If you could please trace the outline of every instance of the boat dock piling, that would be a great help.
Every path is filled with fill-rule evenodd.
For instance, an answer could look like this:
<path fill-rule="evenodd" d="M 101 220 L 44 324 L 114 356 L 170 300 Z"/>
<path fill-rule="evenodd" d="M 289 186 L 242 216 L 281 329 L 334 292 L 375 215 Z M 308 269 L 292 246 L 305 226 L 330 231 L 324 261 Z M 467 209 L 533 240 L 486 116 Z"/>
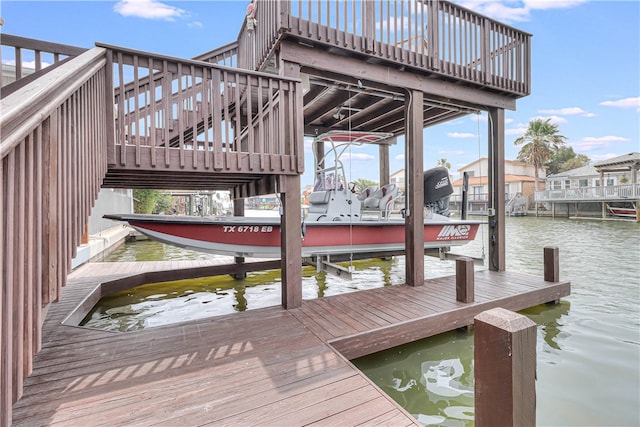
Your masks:
<path fill-rule="evenodd" d="M 474 381 L 475 426 L 480 427 L 505 426 L 536 427 L 536 393 L 535 389 L 536 373 L 536 324 L 525 316 L 500 308 L 495 308 L 481 313 L 474 318 Z"/>

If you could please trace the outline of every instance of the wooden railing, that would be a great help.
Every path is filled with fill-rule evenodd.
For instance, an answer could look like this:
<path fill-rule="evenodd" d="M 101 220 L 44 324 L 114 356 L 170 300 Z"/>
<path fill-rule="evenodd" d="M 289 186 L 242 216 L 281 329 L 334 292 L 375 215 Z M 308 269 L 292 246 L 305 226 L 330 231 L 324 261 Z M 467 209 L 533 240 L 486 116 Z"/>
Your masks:
<path fill-rule="evenodd" d="M 284 32 L 313 43 L 325 44 L 409 66 L 521 96 L 530 94 L 530 43 L 531 35 L 447 1 L 413 0 L 347 0 L 341 1 L 286 0 L 257 3 L 256 17 L 258 22 L 254 32 L 249 34 L 244 26 L 239 36 L 240 67 L 256 69 L 262 66 L 280 33 Z"/>
<path fill-rule="evenodd" d="M 98 44 L 108 50 L 108 57 L 114 73 L 115 97 L 114 101 L 116 122 L 114 143 L 109 145 L 109 165 L 118 168 L 136 168 L 156 171 L 181 169 L 222 172 L 270 174 L 298 174 L 303 172 L 303 157 L 302 135 L 298 135 L 295 124 L 302 112 L 302 105 L 296 94 L 300 90 L 301 80 L 279 77 L 274 75 L 224 67 L 207 62 L 168 57 L 108 45 Z M 217 54 L 208 54 L 206 58 L 215 62 Z"/>
<path fill-rule="evenodd" d="M 13 49 L 13 63 L 6 63 L 0 60 L 0 66 L 2 78 L 2 89 L 1 96 L 5 97 L 38 78 L 47 72 L 51 71 L 69 59 L 77 56 L 86 51 L 87 49 L 43 41 L 16 36 L 3 33 L 1 43 L 3 47 Z"/>
<path fill-rule="evenodd" d="M 572 189 L 545 190 L 535 192 L 535 202 L 550 202 L 555 201 L 559 202 L 568 201 L 593 201 L 622 200 L 626 199 L 631 200 L 640 200 L 640 184 L 624 184 L 620 185 L 595 187 L 580 187 Z"/>
<path fill-rule="evenodd" d="M 215 49 L 192 58 L 194 60 L 207 62 L 218 65 L 233 68 L 238 68 L 238 42 L 236 41 L 216 49 Z"/>
<path fill-rule="evenodd" d="M 106 146 L 103 140 L 110 126 L 104 107 L 111 102 L 105 49 L 95 48 L 60 66 L 29 85 L 2 99 L 0 103 L 2 114 L 0 151 L 2 159 L 0 166 L 1 185 L 0 191 L 0 258 L 3 262 L 0 290 L 0 318 L 2 325 L 0 333 L 0 425 L 10 425 L 12 405 L 21 395 L 23 380 L 32 370 L 31 359 L 40 350 L 42 321 L 49 303 L 58 300 L 86 223 L 106 171 Z"/>
<path fill-rule="evenodd" d="M 1 99 L 0 192 L 0 257 L 2 264 L 0 291 L 0 395 L 0 425 L 10 425 L 12 405 L 22 394 L 23 380 L 31 371 L 31 360 L 41 347 L 42 321 L 49 304 L 59 299 L 91 210 L 110 165 L 120 165 L 131 170 L 149 168 L 176 171 L 203 169 L 214 171 L 282 175 L 302 173 L 303 167 L 303 142 L 296 126 L 302 111 L 300 81 L 266 74 L 228 68 L 208 62 L 178 59 L 107 46 L 98 46 L 51 69 L 45 75 Z M 235 57 L 234 46 L 216 52 L 209 52 L 206 59 L 215 63 Z"/>

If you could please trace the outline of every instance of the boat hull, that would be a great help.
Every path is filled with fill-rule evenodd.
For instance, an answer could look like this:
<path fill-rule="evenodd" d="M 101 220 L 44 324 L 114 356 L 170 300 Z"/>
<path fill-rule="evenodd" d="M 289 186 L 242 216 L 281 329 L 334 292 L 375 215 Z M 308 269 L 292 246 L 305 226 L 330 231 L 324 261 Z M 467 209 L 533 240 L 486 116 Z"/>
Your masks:
<path fill-rule="evenodd" d="M 637 212 L 635 208 L 616 207 L 607 205 L 607 210 L 608 208 L 609 213 L 615 216 L 630 218 L 636 218 Z"/>
<path fill-rule="evenodd" d="M 183 217 L 152 215 L 133 215 L 111 215 L 105 217 L 128 222 L 133 228 L 152 239 L 183 248 L 215 254 L 248 257 L 279 258 L 281 251 L 280 223 L 279 218 L 255 218 L 237 217 L 215 218 Z M 370 253 L 405 250 L 405 220 L 373 221 L 362 220 L 353 222 L 334 222 L 302 223 L 302 257 L 327 254 Z M 424 248 L 450 247 L 465 244 L 475 239 L 478 228 L 481 222 L 477 221 L 426 221 L 424 227 Z"/>

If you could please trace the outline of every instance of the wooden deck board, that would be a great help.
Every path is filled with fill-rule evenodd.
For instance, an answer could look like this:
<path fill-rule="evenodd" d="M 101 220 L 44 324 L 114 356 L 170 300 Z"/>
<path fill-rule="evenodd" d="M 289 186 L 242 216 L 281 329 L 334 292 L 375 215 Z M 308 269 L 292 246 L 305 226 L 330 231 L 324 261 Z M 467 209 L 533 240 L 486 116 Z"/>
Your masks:
<path fill-rule="evenodd" d="M 570 292 L 569 282 L 549 283 L 535 277 L 515 273 L 475 272 L 475 303 L 466 304 L 455 301 L 455 277 L 437 278 L 417 287 L 397 285 L 304 301 L 301 308 L 286 311 L 279 307 L 263 308 L 127 333 L 113 333 L 63 325 L 62 321 L 100 281 L 169 268 L 189 268 L 212 265 L 206 261 L 183 261 L 166 263 L 96 263 L 72 272 L 64 289 L 62 302 L 51 306 L 45 320 L 43 349 L 34 359 L 33 372 L 25 381 L 24 395 L 13 407 L 13 426 L 40 425 L 186 425 L 203 424 L 226 425 L 418 425 L 417 421 L 345 360 L 470 324 L 475 314 L 495 306 L 516 310 L 559 299 Z"/>

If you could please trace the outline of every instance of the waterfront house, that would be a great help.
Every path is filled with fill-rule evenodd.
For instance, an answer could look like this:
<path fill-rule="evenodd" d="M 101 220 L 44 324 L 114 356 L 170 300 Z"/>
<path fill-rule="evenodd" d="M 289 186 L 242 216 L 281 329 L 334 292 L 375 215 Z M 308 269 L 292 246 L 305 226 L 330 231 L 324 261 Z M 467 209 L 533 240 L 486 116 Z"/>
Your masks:
<path fill-rule="evenodd" d="M 546 182 L 546 189 L 536 192 L 535 197 L 536 202 L 541 202 L 546 209 L 552 211 L 554 215 L 558 214 L 570 216 L 607 216 L 607 206 L 636 206 L 637 201 L 640 197 L 640 186 L 638 182 L 638 172 L 640 168 L 640 153 L 633 152 L 606 160 L 548 176 Z"/>
<path fill-rule="evenodd" d="M 485 213 L 487 209 L 487 201 L 489 197 L 488 170 L 488 159 L 484 157 L 461 167 L 458 171 L 460 177 L 452 182 L 454 193 L 451 200 L 453 209 L 460 209 L 464 173 L 468 173 L 468 208 L 470 213 Z M 506 206 L 512 205 L 517 200 L 525 211 L 533 205 L 533 197 L 535 190 L 535 171 L 534 166 L 519 161 L 505 160 L 504 165 L 505 178 L 504 187 Z M 546 176 L 546 168 L 542 168 L 539 172 L 539 177 L 543 180 Z M 544 189 L 544 180 L 538 184 Z"/>

